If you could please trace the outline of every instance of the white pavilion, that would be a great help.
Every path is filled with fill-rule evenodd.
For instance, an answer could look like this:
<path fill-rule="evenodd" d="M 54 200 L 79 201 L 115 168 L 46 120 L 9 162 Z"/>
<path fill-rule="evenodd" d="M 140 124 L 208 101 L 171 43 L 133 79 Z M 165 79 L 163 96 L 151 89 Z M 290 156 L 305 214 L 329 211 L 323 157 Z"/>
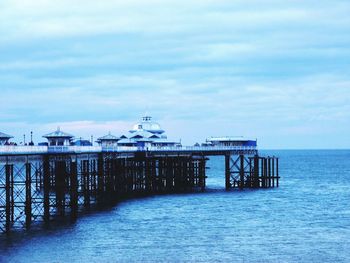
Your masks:
<path fill-rule="evenodd" d="M 165 132 L 157 122 L 152 121 L 152 117 L 148 116 L 144 116 L 141 121 L 134 125 L 128 134 L 117 137 L 113 135 L 109 134 L 100 138 L 96 141 L 103 147 L 125 146 L 150 147 L 174 147 L 181 146 L 180 142 L 169 141 Z"/>

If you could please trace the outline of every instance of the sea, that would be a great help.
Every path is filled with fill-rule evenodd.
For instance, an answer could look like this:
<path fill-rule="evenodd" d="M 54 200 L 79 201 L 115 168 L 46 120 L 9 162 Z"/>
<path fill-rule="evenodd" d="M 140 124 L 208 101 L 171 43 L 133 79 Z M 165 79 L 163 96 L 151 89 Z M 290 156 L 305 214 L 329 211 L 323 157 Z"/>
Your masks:
<path fill-rule="evenodd" d="M 76 223 L 60 225 L 47 229 L 24 231 L 6 236 L 0 236 L 0 262 L 193 262 L 350 262 L 350 150 L 280 150 L 276 151 L 261 151 L 262 155 L 274 155 L 280 157 L 280 188 L 236 191 L 226 192 L 224 188 L 224 158 L 214 157 L 207 162 L 208 170 L 207 190 L 203 193 L 162 195 L 124 201 L 108 209 L 88 213 L 80 217 Z"/>

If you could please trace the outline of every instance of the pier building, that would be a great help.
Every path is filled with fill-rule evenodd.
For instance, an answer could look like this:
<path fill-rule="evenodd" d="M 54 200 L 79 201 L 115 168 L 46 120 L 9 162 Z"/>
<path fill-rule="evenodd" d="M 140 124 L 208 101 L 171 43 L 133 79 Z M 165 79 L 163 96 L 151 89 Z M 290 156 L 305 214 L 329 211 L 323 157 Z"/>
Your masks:
<path fill-rule="evenodd" d="M 117 147 L 118 145 L 118 141 L 122 139 L 122 138 L 112 135 L 110 131 L 109 134 L 106 135 L 99 138 L 98 138 L 96 142 L 97 142 L 99 146 L 106 148 L 107 147 Z"/>
<path fill-rule="evenodd" d="M 0 132 L 0 145 L 5 145 L 9 144 L 9 141 L 12 137 L 13 139 L 13 136 Z"/>
<path fill-rule="evenodd" d="M 256 148 L 257 144 L 257 140 L 255 140 L 247 139 L 242 136 L 236 137 L 231 137 L 228 136 L 224 137 L 212 137 L 207 139 L 205 145 L 210 146 L 255 146 Z"/>
<path fill-rule="evenodd" d="M 60 127 L 58 127 L 57 130 L 51 133 L 42 136 L 48 140 L 48 145 L 51 146 L 70 146 L 74 137 L 73 135 L 66 133 L 60 130 Z"/>
<path fill-rule="evenodd" d="M 134 125 L 127 135 L 124 135 L 120 137 L 117 143 L 118 146 L 122 146 L 143 147 L 147 148 L 156 147 L 180 147 L 182 143 L 168 140 L 167 136 L 165 132 L 158 123 L 153 121 L 151 116 L 142 117 L 142 120 Z"/>

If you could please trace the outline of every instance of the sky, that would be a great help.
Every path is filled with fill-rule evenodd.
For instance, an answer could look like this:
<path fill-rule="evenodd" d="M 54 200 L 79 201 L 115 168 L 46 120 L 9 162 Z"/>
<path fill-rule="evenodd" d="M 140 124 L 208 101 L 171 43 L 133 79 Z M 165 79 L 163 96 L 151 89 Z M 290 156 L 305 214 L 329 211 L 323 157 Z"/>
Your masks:
<path fill-rule="evenodd" d="M 28 135 L 33 130 L 35 142 L 43 141 L 42 135 L 54 131 L 57 127 L 78 137 L 86 138 L 103 136 L 110 131 L 116 135 L 124 134 L 146 113 L 152 116 L 167 132 L 169 139 L 181 140 L 183 144 L 191 145 L 212 136 L 242 136 L 257 139 L 260 149 L 291 149 L 350 148 L 350 2 L 339 0 L 182 0 L 68 0 L 1 0 L 0 8 L 0 131 L 15 136 L 14 141 L 21 142 L 24 134 Z"/>

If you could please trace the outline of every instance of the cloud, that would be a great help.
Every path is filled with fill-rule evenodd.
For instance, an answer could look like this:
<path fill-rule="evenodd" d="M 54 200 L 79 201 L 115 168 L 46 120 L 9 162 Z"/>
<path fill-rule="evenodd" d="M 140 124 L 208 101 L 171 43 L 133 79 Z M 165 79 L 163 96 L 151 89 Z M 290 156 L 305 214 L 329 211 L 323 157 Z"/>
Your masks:
<path fill-rule="evenodd" d="M 0 88 L 2 98 L 0 108 L 0 123 L 3 130 L 21 135 L 21 130 L 35 129 L 44 134 L 60 124 L 83 136 L 98 133 L 102 135 L 110 130 L 120 131 L 135 122 L 147 110 L 168 127 L 170 136 L 191 143 L 208 136 L 235 134 L 266 138 L 265 145 L 274 147 L 274 138 L 282 136 L 285 147 L 293 147 L 298 139 L 305 142 L 313 132 L 318 139 L 314 145 L 325 145 L 322 139 L 331 133 L 339 137 L 346 136 L 346 130 L 349 126 L 349 105 L 350 18 L 348 14 L 350 4 L 345 1 L 280 1 L 272 0 L 230 1 L 226 0 L 186 1 L 135 0 L 129 1 L 106 0 L 102 2 L 88 1 L 11 0 L 0 2 Z M 321 127 L 332 126 L 332 131 Z"/>

